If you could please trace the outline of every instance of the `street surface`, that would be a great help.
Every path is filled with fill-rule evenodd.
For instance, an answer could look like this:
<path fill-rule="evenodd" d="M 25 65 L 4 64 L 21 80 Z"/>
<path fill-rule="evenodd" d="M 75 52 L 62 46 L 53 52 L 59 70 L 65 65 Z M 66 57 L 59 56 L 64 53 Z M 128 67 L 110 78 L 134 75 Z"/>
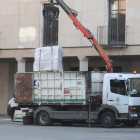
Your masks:
<path fill-rule="evenodd" d="M 0 140 L 135 140 L 140 139 L 140 127 L 138 126 L 137 126 L 134 128 L 130 128 L 123 126 L 118 126 L 115 128 L 110 129 L 102 128 L 102 126 L 93 126 L 92 124 L 91 128 L 88 128 L 88 125 L 75 125 L 77 124 L 70 126 L 61 126 L 60 124 L 56 124 L 53 126 L 46 127 L 30 125 L 23 125 L 22 122 L 12 122 L 10 118 L 10 117 L 4 115 L 0 115 Z"/>

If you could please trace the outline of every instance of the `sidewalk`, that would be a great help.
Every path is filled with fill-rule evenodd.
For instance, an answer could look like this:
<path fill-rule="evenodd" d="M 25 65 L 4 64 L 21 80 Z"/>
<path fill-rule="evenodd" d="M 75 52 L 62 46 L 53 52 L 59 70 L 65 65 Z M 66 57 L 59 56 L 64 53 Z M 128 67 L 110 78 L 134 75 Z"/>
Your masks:
<path fill-rule="evenodd" d="M 0 117 L 11 117 L 6 114 L 0 114 Z"/>
<path fill-rule="evenodd" d="M 2 114 L 0 114 L 0 124 L 12 123 L 12 121 L 10 117 L 10 116 Z"/>

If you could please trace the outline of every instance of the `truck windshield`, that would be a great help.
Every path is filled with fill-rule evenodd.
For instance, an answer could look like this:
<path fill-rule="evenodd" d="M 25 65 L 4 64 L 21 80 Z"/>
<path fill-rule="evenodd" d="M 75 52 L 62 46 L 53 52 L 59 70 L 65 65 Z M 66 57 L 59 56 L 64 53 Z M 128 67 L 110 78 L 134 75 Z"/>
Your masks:
<path fill-rule="evenodd" d="M 134 79 L 130 79 L 130 87 L 131 95 L 136 96 L 140 96 L 140 78 L 136 78 Z"/>

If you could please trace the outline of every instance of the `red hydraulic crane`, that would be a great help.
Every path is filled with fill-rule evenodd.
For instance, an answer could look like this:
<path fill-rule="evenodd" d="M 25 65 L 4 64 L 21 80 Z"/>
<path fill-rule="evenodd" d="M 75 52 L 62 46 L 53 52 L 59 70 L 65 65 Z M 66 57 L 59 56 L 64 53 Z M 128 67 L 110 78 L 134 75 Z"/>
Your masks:
<path fill-rule="evenodd" d="M 76 17 L 78 13 L 79 12 L 77 12 L 74 10 L 73 10 L 66 5 L 63 0 L 56 0 L 56 1 L 67 14 L 73 22 L 75 26 L 79 29 L 80 29 L 80 30 L 84 35 L 91 43 L 92 45 L 97 51 L 102 58 L 106 67 L 107 74 L 108 73 L 113 73 L 113 61 L 110 59 L 109 58 L 106 54 L 102 48 L 96 40 L 89 30 L 84 27 L 78 20 Z M 53 0 L 48 0 L 52 3 L 53 3 Z"/>

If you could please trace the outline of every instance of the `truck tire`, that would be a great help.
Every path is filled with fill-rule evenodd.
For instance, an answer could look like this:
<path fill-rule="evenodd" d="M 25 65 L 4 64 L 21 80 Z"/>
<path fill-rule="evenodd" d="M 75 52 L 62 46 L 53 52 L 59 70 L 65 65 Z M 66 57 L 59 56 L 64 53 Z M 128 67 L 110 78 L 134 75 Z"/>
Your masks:
<path fill-rule="evenodd" d="M 126 126 L 130 127 L 134 127 L 139 123 L 137 121 L 129 121 L 125 123 Z"/>
<path fill-rule="evenodd" d="M 106 112 L 102 114 L 101 118 L 101 122 L 103 126 L 103 127 L 107 128 L 111 128 L 115 127 L 116 123 L 115 115 L 111 112 Z"/>
<path fill-rule="evenodd" d="M 65 121 L 61 120 L 61 124 L 64 126 L 69 126 L 73 124 L 73 121 Z"/>
<path fill-rule="evenodd" d="M 38 117 L 38 121 L 39 125 L 44 126 L 49 126 L 53 125 L 53 120 L 49 118 L 51 117 L 49 116 L 48 112 L 44 111 L 41 111 L 38 116 L 37 119 Z"/>
<path fill-rule="evenodd" d="M 29 125 L 34 124 L 34 122 L 33 117 L 29 116 L 23 116 L 23 125 Z"/>

